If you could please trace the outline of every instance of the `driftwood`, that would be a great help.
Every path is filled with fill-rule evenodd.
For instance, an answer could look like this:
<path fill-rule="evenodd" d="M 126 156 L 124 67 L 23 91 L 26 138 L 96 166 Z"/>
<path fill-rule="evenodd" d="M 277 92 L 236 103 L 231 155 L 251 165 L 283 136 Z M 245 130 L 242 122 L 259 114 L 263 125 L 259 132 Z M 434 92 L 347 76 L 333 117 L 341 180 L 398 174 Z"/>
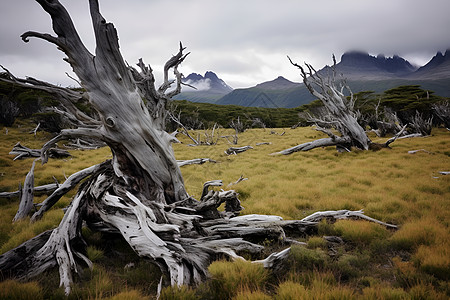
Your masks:
<path fill-rule="evenodd" d="M 269 145 L 272 143 L 270 142 L 261 142 L 254 144 L 257 146 L 265 145 Z"/>
<path fill-rule="evenodd" d="M 33 206 L 33 201 L 34 197 L 33 193 L 34 189 L 34 172 L 35 164 L 38 159 L 33 161 L 31 169 L 26 176 L 23 188 L 21 195 L 21 198 L 18 211 L 13 219 L 13 223 L 14 222 L 24 219 L 28 215 L 31 210 Z"/>
<path fill-rule="evenodd" d="M 346 211 L 324 212 L 302 220 L 284 220 L 279 216 L 256 215 L 238 215 L 242 209 L 236 191 L 215 191 L 210 188 L 220 186 L 222 181 L 211 181 L 205 184 L 200 200 L 193 199 L 186 191 L 180 169 L 170 144 L 177 140 L 164 130 L 167 114 L 166 105 L 170 98 L 181 91 L 181 74 L 177 68 L 186 57 L 181 42 L 177 54 L 168 59 L 163 70 L 163 82 L 157 89 L 151 67 L 139 60 L 138 66 L 140 71 L 127 65 L 121 56 L 116 29 L 100 15 L 98 0 L 89 0 L 90 9 L 96 42 L 95 55 L 89 52 L 80 39 L 69 14 L 59 1 L 36 0 L 51 17 L 56 36 L 35 32 L 26 32 L 21 36 L 25 42 L 31 37 L 40 38 L 54 44 L 63 51 L 86 92 L 76 92 L 35 80 L 14 78 L 10 73 L 9 80 L 19 84 L 32 85 L 37 89 L 44 89 L 59 96 L 66 111 L 70 111 L 82 125 L 75 129 L 65 129 L 57 136 L 44 145 L 40 153 L 42 162 L 47 163 L 50 149 L 59 141 L 79 138 L 96 140 L 104 143 L 111 149 L 113 159 L 81 171 L 69 177 L 44 203 L 34 219 L 58 201 L 59 197 L 81 180 L 85 178 L 57 228 L 45 232 L 0 256 L 0 267 L 3 276 L 26 279 L 38 276 L 50 268 L 58 267 L 61 285 L 66 294 L 70 293 L 74 275 L 80 273 L 80 262 L 92 267 L 91 263 L 84 253 L 81 231 L 83 224 L 94 230 L 119 234 L 139 256 L 147 258 L 159 266 L 163 274 L 162 283 L 172 285 L 195 284 L 206 278 L 208 265 L 215 259 L 224 255 L 234 258 L 239 257 L 239 252 L 260 253 L 264 247 L 256 243 L 269 239 L 282 242 L 287 240 L 286 235 L 300 236 L 315 232 L 319 219 L 363 218 L 363 213 Z M 271 255 L 258 263 L 271 268 L 288 256 L 288 249 Z M 79 112 L 75 104 L 81 97 L 88 100 L 95 113 L 90 117 Z M 169 70 L 174 72 L 175 80 L 169 80 Z M 217 210 L 221 204 L 225 204 L 225 211 Z"/>
<path fill-rule="evenodd" d="M 415 154 L 419 152 L 424 152 L 429 154 L 433 154 L 433 153 L 428 151 L 424 149 L 419 149 L 415 150 L 412 150 L 408 151 L 408 154 Z"/>
<path fill-rule="evenodd" d="M 55 190 L 58 188 L 59 184 L 57 183 L 50 183 L 52 184 L 48 184 L 34 187 L 33 190 L 34 195 L 49 194 L 50 194 Z M 12 192 L 0 192 L 0 198 L 13 198 L 20 197 L 22 192 L 22 188 L 20 186 L 19 190 Z"/>
<path fill-rule="evenodd" d="M 243 181 L 249 180 L 247 179 L 249 178 L 244 178 L 242 174 L 235 182 L 232 182 L 227 185 L 227 187 L 230 187 L 239 183 Z"/>
<path fill-rule="evenodd" d="M 177 160 L 178 166 L 181 167 L 186 165 L 199 164 L 203 164 L 207 162 L 216 163 L 216 161 L 208 158 L 196 158 L 198 159 L 184 160 Z"/>
<path fill-rule="evenodd" d="M 15 155 L 14 160 L 25 158 L 40 158 L 41 156 L 41 150 L 39 149 L 31 149 L 27 147 L 20 144 L 20 142 L 13 147 L 9 154 L 11 155 Z M 65 150 L 56 148 L 49 148 L 47 154 L 48 156 L 54 158 L 62 158 L 66 157 L 71 156 L 69 152 Z"/>
<path fill-rule="evenodd" d="M 78 138 L 73 142 L 69 142 L 71 143 L 64 144 L 64 147 L 72 149 L 81 150 L 92 150 L 100 148 L 106 146 L 106 144 L 102 142 L 91 141 L 87 141 L 80 138 Z"/>
<path fill-rule="evenodd" d="M 249 146 L 243 146 L 241 147 L 231 147 L 226 150 L 225 149 L 225 154 L 230 155 L 236 155 L 236 154 L 244 152 L 248 150 L 253 149 L 253 147 Z"/>
<path fill-rule="evenodd" d="M 30 130 L 30 135 L 31 133 L 34 134 L 35 137 L 37 135 L 37 131 L 38 131 L 41 124 L 42 123 L 38 123 L 38 124 L 31 132 Z"/>

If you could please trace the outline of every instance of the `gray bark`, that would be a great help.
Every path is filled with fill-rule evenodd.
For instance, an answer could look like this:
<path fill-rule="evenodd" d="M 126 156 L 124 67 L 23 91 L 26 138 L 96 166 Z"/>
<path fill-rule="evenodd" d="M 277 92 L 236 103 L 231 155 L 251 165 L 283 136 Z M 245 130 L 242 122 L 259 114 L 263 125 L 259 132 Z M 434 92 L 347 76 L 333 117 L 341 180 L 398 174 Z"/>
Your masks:
<path fill-rule="evenodd" d="M 14 160 L 25 158 L 29 158 L 32 157 L 37 158 L 41 157 L 42 153 L 40 149 L 31 149 L 27 147 L 20 144 L 20 142 L 13 147 L 9 154 L 11 155 L 15 155 Z M 61 158 L 70 156 L 70 153 L 68 151 L 61 149 L 54 148 L 50 148 L 49 150 L 48 148 L 48 156 L 50 157 L 57 158 Z"/>
<path fill-rule="evenodd" d="M 253 147 L 249 146 L 243 146 L 241 147 L 231 147 L 226 150 L 225 149 L 225 154 L 230 155 L 236 155 L 236 154 L 244 152 L 248 150 L 253 149 Z"/>
<path fill-rule="evenodd" d="M 31 169 L 26 176 L 24 183 L 23 189 L 21 194 L 21 198 L 18 211 L 13 219 L 13 223 L 14 222 L 21 220 L 28 216 L 33 206 L 34 192 L 34 171 L 36 160 L 40 160 L 38 159 L 33 161 Z"/>
<path fill-rule="evenodd" d="M 309 64 L 305 64 L 307 71 L 301 66 L 295 63 L 288 57 L 291 64 L 300 69 L 304 84 L 312 94 L 324 104 L 324 110 L 319 117 L 314 117 L 309 114 L 309 121 L 315 123 L 318 130 L 327 134 L 330 138 L 324 138 L 314 141 L 304 143 L 272 154 L 277 155 L 281 154 L 286 155 L 299 151 L 308 151 L 320 147 L 335 146 L 339 152 L 350 151 L 354 147 L 364 150 L 378 150 L 382 148 L 387 148 L 394 141 L 398 138 L 398 135 L 390 139 L 384 144 L 377 144 L 372 142 L 367 135 L 365 131 L 358 122 L 359 112 L 354 110 L 354 101 L 353 94 L 344 79 L 339 84 L 336 80 L 336 61 L 333 54 L 333 65 L 329 70 L 328 76 L 324 76 L 320 74 Z M 332 128 L 339 132 L 340 136 L 333 133 L 329 128 Z M 349 100 L 344 93 L 345 89 L 350 93 Z"/>

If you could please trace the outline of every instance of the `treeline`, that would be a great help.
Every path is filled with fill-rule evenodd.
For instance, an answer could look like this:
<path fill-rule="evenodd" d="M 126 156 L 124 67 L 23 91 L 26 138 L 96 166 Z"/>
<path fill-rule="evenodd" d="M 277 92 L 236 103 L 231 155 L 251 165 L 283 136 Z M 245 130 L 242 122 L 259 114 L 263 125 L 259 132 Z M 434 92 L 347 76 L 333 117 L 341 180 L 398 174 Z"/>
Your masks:
<path fill-rule="evenodd" d="M 322 114 L 323 105 L 321 101 L 315 100 L 310 103 L 294 108 L 270 108 L 244 107 L 232 105 L 219 105 L 204 103 L 196 103 L 185 101 L 173 101 L 172 111 L 177 113 L 180 117 L 181 122 L 187 127 L 195 129 L 212 127 L 216 123 L 224 127 L 229 127 L 231 121 L 239 118 L 246 128 L 259 127 L 263 124 L 269 128 L 300 126 L 310 125 L 307 114 L 316 115 Z M 408 124 L 418 112 L 425 119 L 433 118 L 433 124 L 437 126 L 445 123 L 440 117 L 436 116 L 433 108 L 433 104 L 448 104 L 449 99 L 435 95 L 433 91 L 421 89 L 419 85 L 408 85 L 390 89 L 380 94 L 370 91 L 359 92 L 354 95 L 355 103 L 355 110 L 359 111 L 360 115 L 359 119 L 363 126 L 373 126 L 370 121 L 382 118 L 387 111 L 396 115 L 403 124 Z"/>
<path fill-rule="evenodd" d="M 175 100 L 170 103 L 169 111 L 175 116 L 188 128 L 197 129 L 210 128 L 217 124 L 227 129 L 233 121 L 239 120 L 245 128 L 265 127 L 270 128 L 283 128 L 295 126 L 308 126 L 308 114 L 319 114 L 324 105 L 318 100 L 295 108 L 271 108 L 245 107 L 233 105 L 220 105 L 205 103 L 195 103 L 182 100 Z M 432 91 L 421 89 L 419 85 L 398 86 L 379 94 L 369 91 L 360 92 L 355 94 L 355 109 L 360 112 L 360 121 L 366 126 L 370 126 L 370 120 L 376 115 L 381 115 L 386 111 L 393 113 L 405 124 L 418 112 L 425 118 L 430 118 L 434 116 L 433 105 L 441 103 L 448 103 L 448 99 L 435 95 Z M 57 132 L 65 127 L 64 120 L 56 113 L 47 108 L 59 106 L 59 100 L 45 92 L 28 88 L 20 87 L 10 83 L 0 82 L 0 123 L 6 126 L 12 126 L 16 118 L 31 118 L 37 123 L 41 123 L 41 128 L 48 131 Z M 168 119 L 168 130 L 174 130 L 179 125 Z M 433 117 L 433 125 L 439 125 L 444 122 L 438 117 Z"/>
<path fill-rule="evenodd" d="M 223 127 L 229 127 L 232 121 L 240 120 L 243 124 L 245 128 L 256 127 L 261 127 L 276 128 L 289 127 L 300 122 L 299 113 L 305 110 L 303 107 L 291 108 L 269 108 L 247 107 L 232 105 L 220 105 L 205 103 L 195 103 L 184 100 L 174 100 L 171 104 L 170 110 L 175 114 L 180 116 L 180 120 L 186 127 L 194 129 L 209 128 L 213 127 L 215 123 Z M 171 126 L 177 126 L 172 121 Z"/>

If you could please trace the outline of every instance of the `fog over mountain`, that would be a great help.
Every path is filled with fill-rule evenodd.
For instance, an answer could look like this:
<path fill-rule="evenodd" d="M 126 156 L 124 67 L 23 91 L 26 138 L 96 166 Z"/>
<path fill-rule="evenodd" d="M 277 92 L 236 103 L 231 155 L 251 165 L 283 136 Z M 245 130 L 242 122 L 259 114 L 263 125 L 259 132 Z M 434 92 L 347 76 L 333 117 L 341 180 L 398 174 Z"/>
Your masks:
<path fill-rule="evenodd" d="M 302 1 L 236 0 L 219 1 L 201 0 L 174 0 L 170 1 L 150 0 L 99 0 L 102 15 L 117 28 L 122 56 L 132 66 L 141 58 L 154 69 L 156 81 L 161 83 L 164 63 L 177 51 L 180 40 L 190 54 L 178 71 L 184 74 L 201 73 L 211 70 L 233 88 L 246 88 L 282 76 L 294 82 L 301 80 L 297 70 L 289 64 L 286 54 L 299 63 L 308 62 L 318 69 L 330 63 L 333 52 L 338 58 L 348 49 L 361 49 L 372 54 L 384 53 L 387 57 L 396 54 L 406 59 L 413 65 L 424 65 L 438 51 L 444 52 L 450 44 L 450 17 L 450 1 L 446 0 L 339 0 Z M 29 76 L 64 86 L 77 84 L 64 74 L 67 73 L 74 77 L 70 65 L 63 61 L 64 54 L 53 45 L 33 38 L 26 45 L 19 36 L 28 30 L 53 34 L 50 18 L 34 0 L 1 0 L 0 5 L 0 63 L 19 77 Z M 83 41 L 93 54 L 95 42 L 87 0 L 60 0 L 67 8 Z"/>

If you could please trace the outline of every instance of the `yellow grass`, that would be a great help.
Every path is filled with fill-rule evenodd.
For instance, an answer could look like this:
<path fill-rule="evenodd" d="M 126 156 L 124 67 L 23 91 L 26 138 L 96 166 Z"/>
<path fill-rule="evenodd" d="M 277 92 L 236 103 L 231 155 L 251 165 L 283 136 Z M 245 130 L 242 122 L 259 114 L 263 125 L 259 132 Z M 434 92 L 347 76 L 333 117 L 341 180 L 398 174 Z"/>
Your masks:
<path fill-rule="evenodd" d="M 255 148 L 237 155 L 227 156 L 224 152 L 230 145 L 222 138 L 216 146 L 187 147 L 191 141 L 183 136 L 177 136 L 183 143 L 174 145 L 176 159 L 211 158 L 218 162 L 181 167 L 188 193 L 199 199 L 204 181 L 222 179 L 224 183 L 223 189 L 234 189 L 239 192 L 244 214 L 254 213 L 279 215 L 286 219 L 300 219 L 316 211 L 342 209 L 363 209 L 368 216 L 399 225 L 400 229 L 396 232 L 388 231 L 376 225 L 359 222 L 339 222 L 330 228 L 334 234 L 339 234 L 357 244 L 369 244 L 371 238 L 375 239 L 393 251 L 400 251 L 400 261 L 391 268 L 396 269 L 405 260 L 415 273 L 430 276 L 424 285 L 417 284 L 416 293 L 422 293 L 423 287 L 440 280 L 441 291 L 448 289 L 450 222 L 450 176 L 439 175 L 438 171 L 450 171 L 450 133 L 444 129 L 434 129 L 431 137 L 398 140 L 392 144 L 392 148 L 379 151 L 356 151 L 349 153 L 337 153 L 333 147 L 297 153 L 287 156 L 273 156 L 269 154 L 324 136 L 312 128 L 299 128 L 295 129 L 276 129 L 277 134 L 271 134 L 271 130 L 253 129 L 239 135 L 239 146 L 249 145 Z M 8 153 L 17 141 L 30 148 L 40 148 L 49 138 L 49 134 L 39 133 L 37 137 L 27 134 L 30 128 L 9 128 L 8 136 L 4 134 L 5 130 L 0 131 L 0 191 L 14 191 L 31 167 L 31 159 L 14 161 Z M 61 208 L 70 203 L 72 194 L 66 197 L 42 220 L 31 226 L 27 221 L 10 224 L 18 206 L 18 201 L 0 199 L 0 254 L 5 252 L 38 233 L 57 225 L 63 214 Z M 91 151 L 70 151 L 73 156 L 67 159 L 51 160 L 44 167 L 37 163 L 35 175 L 37 184 L 52 183 L 54 175 L 59 182 L 76 171 L 112 157 L 108 148 Z M 384 288 L 368 287 L 363 294 L 369 299 L 378 295 L 385 295 L 385 289 L 391 289 L 390 283 Z M 313 250 L 318 247 L 325 250 L 319 236 L 308 243 Z M 241 175 L 249 179 L 227 188 L 228 183 L 235 182 Z M 97 280 L 98 292 L 93 295 L 105 295 L 100 285 L 110 286 Z M 342 291 L 343 298 L 355 296 L 344 287 Z M 423 149 L 428 150 L 408 155 L 409 150 Z M 270 145 L 255 146 L 261 142 L 270 142 Z M 411 256 L 403 256 L 402 251 L 407 251 Z M 415 286 L 405 287 L 407 293 Z M 36 201 L 42 201 L 46 197 L 38 197 Z M 228 134 L 226 130 L 221 130 L 222 135 Z M 376 141 L 384 140 L 371 136 Z"/>

